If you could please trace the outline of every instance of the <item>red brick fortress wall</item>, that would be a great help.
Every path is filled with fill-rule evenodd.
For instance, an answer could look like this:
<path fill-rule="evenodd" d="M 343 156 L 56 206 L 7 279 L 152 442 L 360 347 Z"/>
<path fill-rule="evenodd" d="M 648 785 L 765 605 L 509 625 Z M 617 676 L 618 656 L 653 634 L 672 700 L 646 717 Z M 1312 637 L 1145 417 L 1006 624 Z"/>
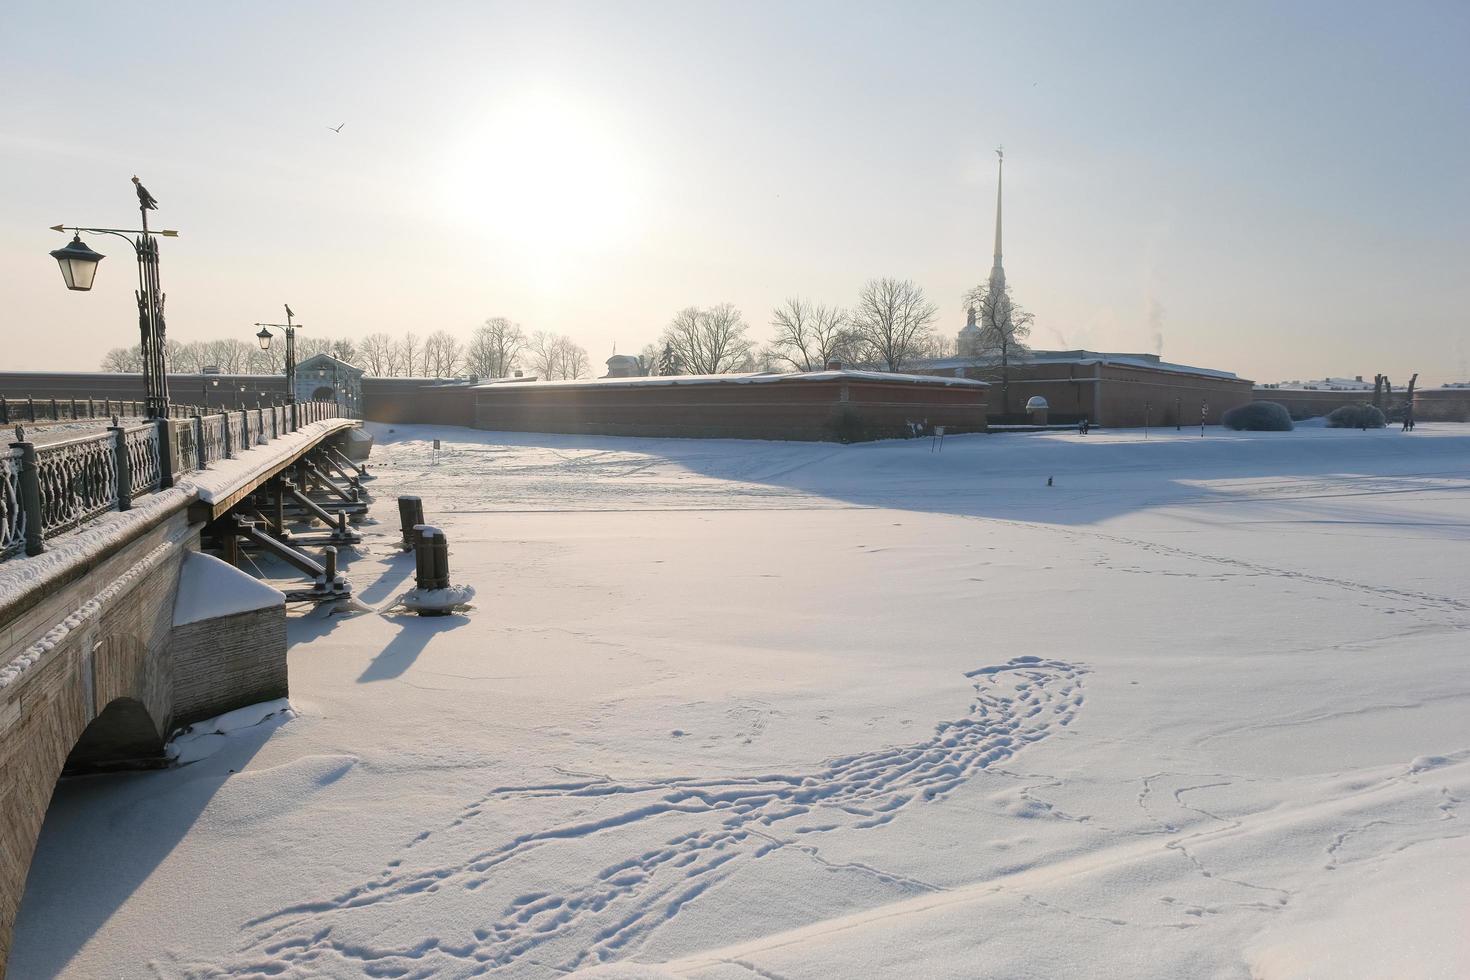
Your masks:
<path fill-rule="evenodd" d="M 422 379 L 405 379 L 364 377 L 363 382 L 363 419 L 370 421 L 389 423 L 412 423 L 469 426 L 473 421 L 473 387 L 467 384 L 444 384 Z"/>
<path fill-rule="evenodd" d="M 709 438 L 746 438 L 824 441 L 855 441 L 911 435 L 917 425 L 945 425 L 950 432 L 984 431 L 986 414 L 986 387 L 972 384 L 936 384 L 843 372 L 824 372 L 816 376 L 790 375 L 774 380 L 660 379 L 660 383 L 621 384 L 600 382 L 500 384 L 475 389 L 474 426 L 492 430 Z"/>
<path fill-rule="evenodd" d="M 1416 390 L 1413 401 L 1414 416 L 1416 421 L 1442 421 L 1465 422 L 1470 421 L 1470 388 L 1437 388 Z"/>

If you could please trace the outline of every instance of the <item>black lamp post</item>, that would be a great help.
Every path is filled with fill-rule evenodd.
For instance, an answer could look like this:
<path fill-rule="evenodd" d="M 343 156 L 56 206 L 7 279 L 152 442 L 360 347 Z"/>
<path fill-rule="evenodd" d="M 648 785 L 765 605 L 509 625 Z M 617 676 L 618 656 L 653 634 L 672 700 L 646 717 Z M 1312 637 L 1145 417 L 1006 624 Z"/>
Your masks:
<path fill-rule="evenodd" d="M 219 383 L 218 378 L 208 379 L 210 378 L 201 378 L 201 394 L 203 407 L 207 410 L 209 402 L 209 389 L 212 387 L 218 387 Z"/>
<path fill-rule="evenodd" d="M 167 418 L 169 407 L 166 367 L 164 297 L 160 287 L 157 239 L 148 227 L 147 212 L 156 208 L 156 202 L 135 178 L 142 222 L 142 230 L 127 230 L 56 225 L 51 230 L 74 233 L 72 243 L 49 253 L 57 260 L 67 288 L 76 291 L 89 291 L 93 285 L 98 265 L 104 256 L 94 251 L 80 239 L 80 233 L 113 235 L 128 241 L 134 248 L 138 265 L 138 287 L 135 293 L 139 310 L 140 338 L 146 410 L 150 418 Z M 177 230 L 162 230 L 156 234 L 166 237 L 178 237 Z"/>
<path fill-rule="evenodd" d="M 294 315 L 288 304 L 283 304 L 287 315 L 287 324 L 274 324 L 256 323 L 260 330 L 256 335 L 261 350 L 269 351 L 273 335 L 268 328 L 274 327 L 283 331 L 286 339 L 285 358 L 285 369 L 288 405 L 296 402 L 296 368 L 294 334 L 295 330 L 301 329 L 302 325 L 293 321 Z"/>

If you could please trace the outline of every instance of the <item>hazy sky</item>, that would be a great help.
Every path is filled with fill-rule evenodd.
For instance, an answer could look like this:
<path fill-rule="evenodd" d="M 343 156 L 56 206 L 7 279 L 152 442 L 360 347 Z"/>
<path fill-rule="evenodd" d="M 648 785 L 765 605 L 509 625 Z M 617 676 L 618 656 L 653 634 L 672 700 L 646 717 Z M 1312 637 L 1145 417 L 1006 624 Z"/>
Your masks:
<path fill-rule="evenodd" d="M 764 340 L 771 307 L 790 294 L 847 305 L 869 276 L 912 277 L 940 305 L 947 334 L 964 325 L 959 296 L 990 268 L 995 144 L 1006 145 L 1006 270 L 1017 301 L 1035 313 L 1037 346 L 1152 351 L 1161 332 L 1164 357 L 1270 380 L 1381 372 L 1435 382 L 1470 377 L 1470 3 L 553 3 L 7 3 L 0 22 L 0 295 L 4 296 L 3 368 L 95 368 L 105 348 L 137 341 L 131 253 L 121 241 L 93 241 L 108 257 L 91 294 L 67 293 L 48 251 L 66 241 L 46 227 L 59 222 L 132 227 L 137 218 L 130 176 L 137 172 L 161 203 L 158 222 L 183 234 L 162 246 L 171 338 L 248 337 L 288 301 L 312 331 L 331 335 L 446 328 L 465 335 L 489 315 L 573 335 L 599 363 L 612 351 L 637 352 L 680 307 L 733 301 Z"/>

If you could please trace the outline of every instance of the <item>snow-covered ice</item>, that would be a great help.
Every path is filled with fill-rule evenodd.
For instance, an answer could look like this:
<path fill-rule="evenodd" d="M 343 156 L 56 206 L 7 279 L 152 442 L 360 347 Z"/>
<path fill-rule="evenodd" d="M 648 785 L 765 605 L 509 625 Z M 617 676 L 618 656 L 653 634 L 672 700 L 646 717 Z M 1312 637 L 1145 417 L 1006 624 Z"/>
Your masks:
<path fill-rule="evenodd" d="M 374 508 L 357 555 L 342 551 L 357 611 L 292 613 L 291 716 L 207 736 L 216 753 L 177 770 L 66 781 L 58 788 L 21 910 L 11 976 L 548 977 L 579 970 L 602 978 L 1463 976 L 1468 974 L 1470 735 L 1469 431 L 1425 423 L 1413 434 L 1302 427 L 1291 433 L 963 435 L 932 454 L 926 440 L 850 446 L 529 435 L 376 425 Z M 468 613 L 422 619 L 386 605 L 413 584 L 413 555 L 398 552 L 394 495 L 414 492 L 450 542 L 452 580 L 479 592 Z"/>

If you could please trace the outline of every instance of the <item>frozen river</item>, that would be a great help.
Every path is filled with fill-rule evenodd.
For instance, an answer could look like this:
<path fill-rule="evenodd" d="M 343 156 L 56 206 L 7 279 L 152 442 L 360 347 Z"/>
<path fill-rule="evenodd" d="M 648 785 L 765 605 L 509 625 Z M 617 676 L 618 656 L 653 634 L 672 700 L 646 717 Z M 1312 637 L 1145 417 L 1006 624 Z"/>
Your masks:
<path fill-rule="evenodd" d="M 214 755 L 172 771 L 69 780 L 56 791 L 17 927 L 10 977 L 552 977 L 605 964 L 606 975 L 698 978 L 1463 976 L 1470 972 L 1470 826 L 1463 802 L 1470 797 L 1470 432 L 1426 423 L 1413 435 L 1304 427 L 1292 433 L 985 436 L 853 446 L 517 435 L 446 428 L 376 426 L 373 524 L 346 569 L 368 611 L 292 613 L 291 709 L 216 740 Z M 394 495 L 414 492 L 451 540 L 453 578 L 479 592 L 469 615 L 419 620 L 386 609 L 411 582 L 412 558 L 398 554 Z"/>

